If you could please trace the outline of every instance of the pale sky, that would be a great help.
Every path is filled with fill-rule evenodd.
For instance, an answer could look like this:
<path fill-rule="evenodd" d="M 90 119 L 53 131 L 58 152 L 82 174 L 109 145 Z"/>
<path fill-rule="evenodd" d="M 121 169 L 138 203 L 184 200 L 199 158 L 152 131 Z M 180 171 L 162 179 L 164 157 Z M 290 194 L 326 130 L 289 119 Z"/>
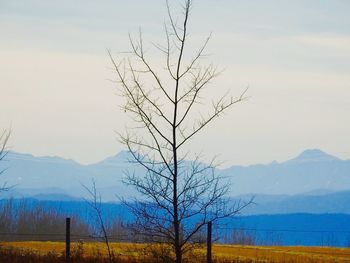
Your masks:
<path fill-rule="evenodd" d="M 211 88 L 216 94 L 230 89 L 233 95 L 238 95 L 248 85 L 250 99 L 234 108 L 191 142 L 191 148 L 209 157 L 217 155 L 228 165 L 241 164 L 268 163 L 274 160 L 283 161 L 309 148 L 318 148 L 345 159 L 350 158 L 350 1 L 346 0 L 194 0 L 190 21 L 190 34 L 195 45 L 212 31 L 213 37 L 208 48 L 209 60 L 225 69 L 224 73 L 212 84 Z M 1 99 L 0 128 L 12 127 L 11 150 L 39 155 L 51 155 L 70 158 L 82 163 L 94 163 L 118 152 L 124 148 L 117 140 L 116 131 L 122 131 L 129 121 L 119 109 L 120 101 L 115 84 L 107 80 L 114 78 L 106 49 L 110 49 L 119 57 L 119 52 L 128 51 L 128 33 L 137 33 L 140 25 L 144 33 L 144 40 L 151 49 L 151 42 L 164 41 L 163 23 L 166 18 L 165 1 L 161 0 L 103 0 L 63 0 L 59 1 L 39 0 L 0 0 L 0 93 Z M 152 60 L 162 64 L 161 53 L 151 52 Z M 169 1 L 175 6 L 179 1 Z"/>

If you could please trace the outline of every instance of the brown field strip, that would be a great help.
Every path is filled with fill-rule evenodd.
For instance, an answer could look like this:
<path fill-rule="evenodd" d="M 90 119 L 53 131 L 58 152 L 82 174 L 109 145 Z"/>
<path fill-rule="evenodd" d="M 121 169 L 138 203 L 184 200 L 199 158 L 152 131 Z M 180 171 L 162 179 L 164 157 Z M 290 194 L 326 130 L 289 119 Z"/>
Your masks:
<path fill-rule="evenodd" d="M 216 263 L 225 262 L 258 262 L 309 263 L 338 262 L 343 263 L 350 262 L 350 248 L 313 247 L 306 247 L 260 246 L 223 245 L 215 245 L 213 249 L 214 258 Z M 50 253 L 58 254 L 60 255 L 64 254 L 65 244 L 62 242 L 0 242 L 0 247 L 16 250 L 27 251 L 29 250 L 38 254 L 43 255 Z M 144 244 L 120 243 L 112 243 L 111 245 L 115 254 L 120 258 L 139 258 L 150 245 Z M 99 254 L 104 256 L 107 252 L 104 243 L 84 243 L 79 245 L 79 243 L 72 243 L 72 253 L 76 253 L 79 248 L 85 257 Z M 205 256 L 205 248 L 199 248 L 194 250 L 199 255 Z"/>
<path fill-rule="evenodd" d="M 251 246 L 229 245 L 219 245 L 214 247 L 214 255 L 219 259 L 232 259 L 236 258 L 266 262 L 338 262 L 350 262 L 350 248 L 311 247 L 302 247 L 266 246 Z"/>

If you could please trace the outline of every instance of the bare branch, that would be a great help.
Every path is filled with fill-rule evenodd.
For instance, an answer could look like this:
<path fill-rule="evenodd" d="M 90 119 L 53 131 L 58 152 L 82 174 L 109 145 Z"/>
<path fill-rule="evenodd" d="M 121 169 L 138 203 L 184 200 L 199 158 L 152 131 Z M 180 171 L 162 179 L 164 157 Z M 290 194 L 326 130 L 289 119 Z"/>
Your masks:
<path fill-rule="evenodd" d="M 147 61 L 144 56 L 144 52 L 143 48 L 141 32 L 140 33 L 140 38 L 139 42 L 140 46 L 136 46 L 132 39 L 130 35 L 129 36 L 131 46 L 134 53 L 143 63 L 146 67 L 149 73 L 151 73 L 151 74 L 156 81 L 159 87 L 163 92 L 164 94 L 168 99 L 170 101 L 174 104 L 174 100 L 170 97 L 168 93 L 165 89 L 161 82 L 159 77 L 158 76 Z"/>
<path fill-rule="evenodd" d="M 140 117 L 142 121 L 147 127 L 152 126 L 153 129 L 166 141 L 170 144 L 172 144 L 172 143 L 159 129 L 152 120 L 152 117 L 146 113 L 145 109 L 142 106 L 142 100 L 143 98 L 138 97 L 138 94 L 134 94 L 131 89 L 126 82 L 125 78 L 121 72 L 118 65 L 116 63 L 110 53 L 109 52 L 110 58 L 114 66 L 120 80 L 120 81 L 126 92 L 126 96 L 129 98 L 131 103 L 132 103 L 131 108 L 127 107 L 125 108 L 128 110 L 135 113 Z"/>
<path fill-rule="evenodd" d="M 8 153 L 7 149 L 7 145 L 11 134 L 11 130 L 3 130 L 1 134 L 0 135 L 0 162 L 4 160 L 4 159 Z M 13 186 L 8 186 L 6 182 L 1 186 L 0 187 L 0 192 L 2 191 L 6 191 L 10 190 Z M 6 168 L 0 170 L 0 175 L 4 173 L 6 170 Z"/>
<path fill-rule="evenodd" d="M 182 39 L 178 33 L 178 31 L 176 27 L 176 24 L 173 19 L 171 13 L 169 2 L 170 1 L 166 0 L 166 4 L 168 13 L 168 16 L 170 20 L 170 24 L 173 30 L 173 32 L 177 39 L 178 39 L 181 43 Z"/>
<path fill-rule="evenodd" d="M 231 97 L 230 101 L 225 103 L 224 100 L 225 96 L 221 97 L 218 102 L 214 103 L 213 108 L 214 106 L 214 113 L 207 118 L 208 119 L 203 119 L 199 124 L 199 126 L 192 131 L 192 133 L 187 136 L 182 142 L 177 145 L 177 148 L 179 148 L 187 141 L 201 130 L 206 126 L 214 119 L 218 117 L 222 113 L 226 110 L 233 105 L 238 103 L 241 102 L 246 99 L 244 96 L 245 92 L 246 94 L 247 88 L 241 95 L 238 99 L 234 99 Z"/>
<path fill-rule="evenodd" d="M 211 38 L 211 34 L 210 34 L 205 41 L 203 45 L 199 50 L 197 54 L 192 60 L 188 67 L 187 68 L 180 76 L 180 78 L 181 78 L 186 75 L 189 71 L 193 69 L 193 67 L 197 61 L 201 58 L 206 47 L 208 43 Z"/>
<path fill-rule="evenodd" d="M 103 235 L 103 239 L 108 251 L 109 261 L 111 263 L 114 261 L 114 257 L 112 249 L 110 246 L 110 244 L 107 229 L 104 221 L 103 216 L 101 205 L 101 197 L 96 188 L 96 184 L 94 180 L 92 180 L 92 187 L 90 188 L 84 185 L 83 184 L 83 188 L 87 191 L 91 198 L 91 200 L 85 199 L 85 200 L 95 212 L 97 217 L 97 223 Z"/>

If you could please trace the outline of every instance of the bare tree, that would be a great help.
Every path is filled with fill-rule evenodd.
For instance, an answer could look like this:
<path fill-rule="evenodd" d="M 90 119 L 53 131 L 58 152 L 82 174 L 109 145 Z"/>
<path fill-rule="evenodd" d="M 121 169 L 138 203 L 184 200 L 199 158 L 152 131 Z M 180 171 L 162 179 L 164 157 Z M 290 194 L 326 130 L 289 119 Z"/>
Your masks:
<path fill-rule="evenodd" d="M 11 133 L 10 130 L 3 130 L 0 135 L 0 162 L 3 161 L 8 152 L 7 151 L 7 144 Z M 9 188 L 6 183 L 3 183 L 2 187 L 1 185 L 0 188 L 0 192 L 9 190 Z M 7 169 L 1 169 L 0 172 L 0 176 L 5 170 Z"/>
<path fill-rule="evenodd" d="M 91 188 L 88 187 L 84 185 L 83 186 L 89 194 L 91 199 L 86 199 L 86 201 L 94 211 L 96 216 L 96 222 L 98 230 L 98 236 L 102 238 L 106 246 L 110 263 L 114 262 L 114 254 L 110 245 L 107 226 L 103 217 L 102 205 L 101 200 L 101 195 L 97 192 L 96 185 L 95 181 L 93 179 Z"/>
<path fill-rule="evenodd" d="M 109 53 L 125 102 L 122 109 L 129 114 L 136 125 L 128 128 L 124 134 L 120 134 L 121 141 L 125 144 L 132 155 L 132 161 L 145 169 L 144 177 L 131 173 L 126 173 L 125 184 L 135 187 L 142 197 L 126 203 L 132 211 L 135 217 L 134 229 L 140 234 L 146 236 L 153 241 L 165 241 L 172 243 L 176 263 L 181 263 L 183 255 L 193 245 L 196 234 L 210 221 L 214 221 L 237 214 L 248 203 L 240 203 L 230 204 L 225 196 L 229 188 L 227 182 L 219 175 L 215 174 L 216 166 L 214 160 L 208 165 L 200 161 L 199 155 L 192 156 L 193 161 L 187 161 L 190 152 L 186 147 L 191 139 L 227 110 L 245 99 L 245 91 L 237 98 L 225 94 L 210 103 L 203 98 L 205 89 L 219 73 L 218 69 L 213 64 L 201 65 L 205 56 L 204 51 L 210 39 L 209 35 L 190 60 L 185 55 L 188 37 L 188 26 L 192 1 L 184 0 L 182 23 L 177 22 L 167 0 L 168 21 L 165 25 L 165 45 L 153 44 L 164 56 L 164 72 L 160 74 L 160 70 L 153 66 L 148 58 L 143 42 L 141 30 L 139 36 L 136 40 L 130 36 L 131 55 L 118 61 Z M 204 108 L 208 113 L 202 114 Z"/>

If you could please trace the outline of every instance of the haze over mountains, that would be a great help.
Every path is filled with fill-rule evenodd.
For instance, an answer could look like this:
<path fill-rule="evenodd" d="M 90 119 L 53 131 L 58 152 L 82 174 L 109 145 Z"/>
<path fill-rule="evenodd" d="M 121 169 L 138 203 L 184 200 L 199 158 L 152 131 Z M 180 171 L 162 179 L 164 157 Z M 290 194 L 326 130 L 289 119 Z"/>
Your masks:
<path fill-rule="evenodd" d="M 350 160 L 344 160 L 315 149 L 305 151 L 293 159 L 280 163 L 276 162 L 247 166 L 235 166 L 225 169 L 218 169 L 218 173 L 228 177 L 232 185 L 229 195 L 233 197 L 240 195 L 243 199 L 247 196 L 256 195 L 256 201 L 259 205 L 248 209 L 247 214 L 266 213 L 307 212 L 321 213 L 325 212 L 334 213 L 350 213 L 350 205 L 345 201 L 350 199 Z M 1 177 L 1 181 L 17 187 L 1 196 L 6 197 L 33 197 L 44 200 L 72 200 L 86 196 L 86 192 L 81 185 L 90 185 L 93 177 L 104 201 L 117 201 L 116 195 L 125 197 L 133 195 L 133 189 L 122 184 L 122 180 L 125 171 L 135 171 L 135 173 L 142 173 L 142 169 L 128 162 L 128 152 L 121 152 L 100 162 L 89 165 L 82 165 L 74 161 L 56 157 L 36 157 L 29 154 L 10 152 L 2 166 L 9 167 Z"/>
<path fill-rule="evenodd" d="M 223 174 L 231 177 L 234 192 L 238 194 L 254 193 L 271 194 L 287 194 L 291 195 L 317 191 L 323 190 L 328 191 L 337 191 L 350 190 L 350 160 L 342 160 L 334 156 L 328 154 L 316 149 L 311 150 L 306 150 L 296 157 L 283 163 L 272 162 L 271 164 L 263 165 L 262 164 L 249 166 L 234 166 L 228 169 L 222 171 Z"/>

